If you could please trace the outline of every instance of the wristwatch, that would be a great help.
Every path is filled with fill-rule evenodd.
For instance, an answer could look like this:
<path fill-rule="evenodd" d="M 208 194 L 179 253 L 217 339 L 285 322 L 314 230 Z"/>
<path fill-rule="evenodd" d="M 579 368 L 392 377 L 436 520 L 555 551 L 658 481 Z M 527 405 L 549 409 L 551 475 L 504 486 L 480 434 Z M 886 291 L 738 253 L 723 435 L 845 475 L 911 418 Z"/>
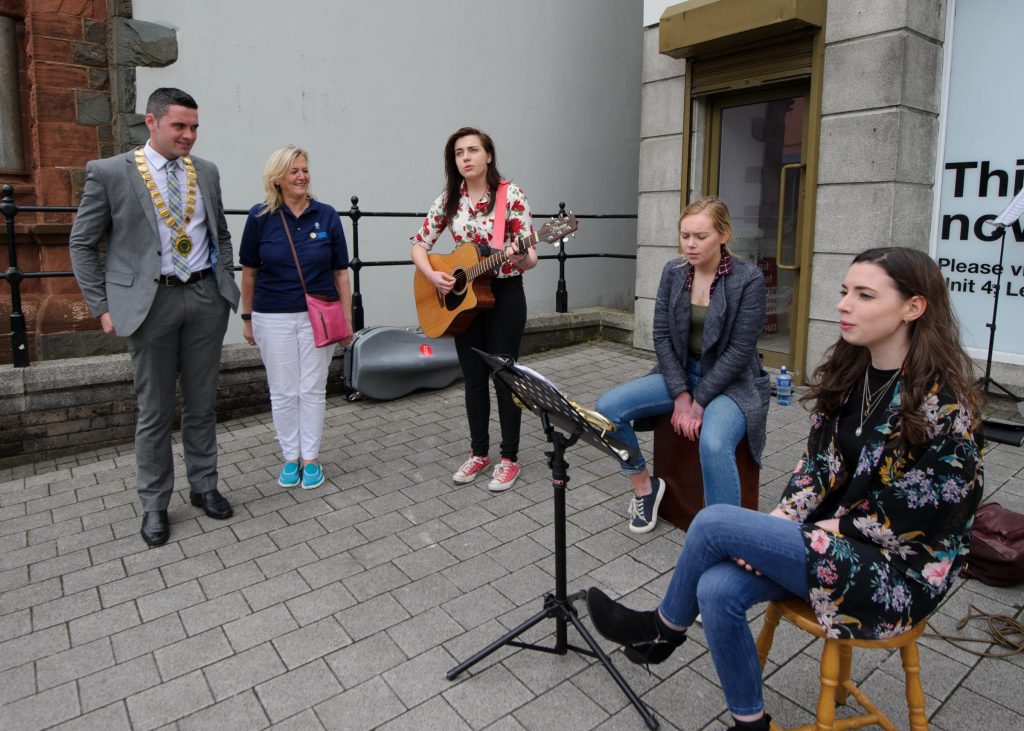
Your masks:
<path fill-rule="evenodd" d="M 249 321 L 253 318 L 252 317 L 251 313 L 242 313 L 240 316 L 243 321 Z"/>

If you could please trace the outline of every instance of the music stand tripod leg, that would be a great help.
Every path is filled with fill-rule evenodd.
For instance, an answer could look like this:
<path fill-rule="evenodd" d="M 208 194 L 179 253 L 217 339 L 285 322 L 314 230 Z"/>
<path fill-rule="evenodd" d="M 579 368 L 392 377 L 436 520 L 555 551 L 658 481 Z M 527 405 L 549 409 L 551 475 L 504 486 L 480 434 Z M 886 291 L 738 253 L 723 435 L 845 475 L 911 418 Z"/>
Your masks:
<path fill-rule="evenodd" d="M 521 643 L 514 642 L 517 637 L 551 615 L 550 609 L 546 605 L 545 608 L 507 633 L 450 670 L 446 674 L 447 680 L 453 680 L 465 670 L 474 665 L 505 645 L 524 647 L 530 647 Z"/>

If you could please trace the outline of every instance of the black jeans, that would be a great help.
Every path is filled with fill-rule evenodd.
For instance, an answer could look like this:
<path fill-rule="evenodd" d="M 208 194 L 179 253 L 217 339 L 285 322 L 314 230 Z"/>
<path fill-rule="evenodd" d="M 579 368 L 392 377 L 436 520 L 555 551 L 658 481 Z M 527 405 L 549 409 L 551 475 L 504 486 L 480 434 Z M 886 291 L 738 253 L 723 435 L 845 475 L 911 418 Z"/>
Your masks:
<path fill-rule="evenodd" d="M 489 455 L 490 381 L 491 369 L 471 348 L 477 348 L 489 354 L 518 358 L 521 339 L 526 319 L 526 301 L 521 277 L 493 279 L 491 288 L 496 302 L 492 309 L 480 311 L 466 331 L 455 339 L 458 356 L 464 379 L 466 408 L 470 431 L 472 454 L 484 457 Z M 520 434 L 521 412 L 512 399 L 511 391 L 501 381 L 495 380 L 495 388 L 501 432 L 500 456 L 517 462 Z"/>

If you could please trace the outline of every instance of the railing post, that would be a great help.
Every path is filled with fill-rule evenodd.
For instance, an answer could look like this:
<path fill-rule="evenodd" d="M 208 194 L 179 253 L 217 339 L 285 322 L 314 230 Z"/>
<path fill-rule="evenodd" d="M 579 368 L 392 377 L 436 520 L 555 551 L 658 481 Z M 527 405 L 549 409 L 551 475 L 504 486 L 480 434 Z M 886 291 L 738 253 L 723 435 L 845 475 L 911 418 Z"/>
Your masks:
<path fill-rule="evenodd" d="M 363 265 L 359 257 L 359 220 L 362 215 L 358 205 L 358 196 L 352 196 L 350 209 L 348 214 L 352 223 L 352 254 L 349 265 L 353 272 L 352 313 L 353 320 L 352 327 L 354 333 L 364 328 L 364 313 L 360 285 L 360 271 Z"/>
<path fill-rule="evenodd" d="M 564 240 L 559 244 L 557 257 L 559 262 L 559 276 L 556 293 L 556 312 L 561 313 L 568 313 L 568 297 L 565 278 L 565 264 L 567 256 L 565 251 L 566 243 Z M 565 209 L 565 201 L 559 202 L 559 211 L 558 215 L 561 219 L 566 216 Z"/>
<path fill-rule="evenodd" d="M 27 334 L 24 315 L 21 309 L 20 286 L 23 279 L 23 275 L 17 264 L 17 257 L 14 221 L 18 208 L 13 199 L 13 186 L 5 183 L 0 190 L 3 197 L 0 203 L 0 212 L 5 217 L 8 248 L 9 266 L 6 272 L 6 277 L 11 289 L 11 342 L 12 362 L 15 367 L 28 367 L 30 363 L 27 342 Z"/>

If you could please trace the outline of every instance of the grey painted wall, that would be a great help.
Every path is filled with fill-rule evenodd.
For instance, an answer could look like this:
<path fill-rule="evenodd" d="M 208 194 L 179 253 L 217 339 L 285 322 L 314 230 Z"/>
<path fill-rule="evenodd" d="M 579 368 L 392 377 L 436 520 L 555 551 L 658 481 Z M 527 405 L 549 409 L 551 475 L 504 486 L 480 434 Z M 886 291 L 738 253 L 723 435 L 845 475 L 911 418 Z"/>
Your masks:
<path fill-rule="evenodd" d="M 639 151 L 642 0 L 523 0 L 513 5 L 452 0 L 440 3 L 395 0 L 356 4 L 317 0 L 280 6 L 234 0 L 170 5 L 152 0 L 133 0 L 134 17 L 178 28 L 179 61 L 163 69 L 138 69 L 139 104 L 156 86 L 176 85 L 192 93 L 200 104 L 201 134 L 194 152 L 219 164 L 227 206 L 245 209 L 261 197 L 261 170 L 270 151 L 291 142 L 310 148 L 313 190 L 320 199 L 344 209 L 355 194 L 364 210 L 424 211 L 443 187 L 442 148 L 448 134 L 465 124 L 486 129 L 496 141 L 500 170 L 523 186 L 535 211 L 553 214 L 562 199 L 575 211 L 590 213 L 635 213 Z M 632 309 L 634 266 L 629 260 L 588 260 L 568 263 L 569 308 L 599 306 Z M 414 324 L 410 267 L 362 270 L 367 324 Z M 408 259 L 408 238 L 420 221 L 362 219 L 360 255 L 364 259 Z M 584 222 L 568 251 L 635 253 L 636 222 Z M 526 278 L 530 312 L 553 312 L 558 264 L 545 261 Z M 235 218 L 231 230 L 240 237 L 243 218 Z"/>

